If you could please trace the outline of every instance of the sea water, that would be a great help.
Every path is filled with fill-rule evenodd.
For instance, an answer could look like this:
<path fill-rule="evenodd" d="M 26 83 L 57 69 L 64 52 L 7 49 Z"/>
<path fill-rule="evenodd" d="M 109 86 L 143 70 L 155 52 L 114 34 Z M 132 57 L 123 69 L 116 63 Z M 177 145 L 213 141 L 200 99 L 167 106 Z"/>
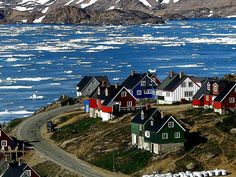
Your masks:
<path fill-rule="evenodd" d="M 67 25 L 46 25 L 34 24 L 0 25 L 0 122 L 7 121 L 13 119 L 31 115 L 37 109 L 54 101 L 63 94 L 70 96 L 76 96 L 76 85 L 84 75 L 108 75 L 112 83 L 119 83 L 130 74 L 131 69 L 137 72 L 145 72 L 150 69 L 157 71 L 158 77 L 162 80 L 168 75 L 169 71 L 173 71 L 178 72 L 182 71 L 190 75 L 213 77 L 222 77 L 227 74 L 236 72 L 236 19 L 194 19 L 186 21 L 170 21 L 163 25 L 119 26 L 89 26 Z"/>

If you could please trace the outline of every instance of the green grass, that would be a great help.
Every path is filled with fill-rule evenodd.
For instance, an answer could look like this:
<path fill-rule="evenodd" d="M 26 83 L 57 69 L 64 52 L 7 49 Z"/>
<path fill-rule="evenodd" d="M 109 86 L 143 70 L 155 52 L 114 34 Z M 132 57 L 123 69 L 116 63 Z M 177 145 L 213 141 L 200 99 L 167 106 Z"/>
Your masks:
<path fill-rule="evenodd" d="M 229 115 L 224 118 L 222 123 L 217 123 L 216 126 L 217 128 L 225 132 L 228 132 L 229 134 L 230 129 L 235 128 L 236 128 L 236 116 L 234 115 Z"/>
<path fill-rule="evenodd" d="M 102 121 L 101 120 L 100 118 L 87 118 L 85 119 L 79 120 L 75 122 L 72 124 L 64 126 L 56 131 L 52 136 L 51 138 L 56 141 L 59 142 L 61 142 L 68 139 L 76 137 L 78 134 L 82 134 L 86 132 L 91 126 Z"/>
<path fill-rule="evenodd" d="M 15 119 L 11 121 L 10 121 L 7 126 L 6 129 L 7 132 L 10 132 L 12 130 L 21 123 L 24 119 Z"/>
<path fill-rule="evenodd" d="M 152 155 L 151 153 L 147 151 L 143 151 L 135 149 L 131 149 L 127 151 L 115 151 L 114 154 L 114 163 L 115 171 L 121 171 L 122 173 L 129 174 L 139 171 L 145 167 L 148 163 Z M 95 165 L 108 170 L 113 170 L 113 152 L 112 152 L 105 154 L 96 158 L 95 160 L 90 163 L 93 163 Z"/>

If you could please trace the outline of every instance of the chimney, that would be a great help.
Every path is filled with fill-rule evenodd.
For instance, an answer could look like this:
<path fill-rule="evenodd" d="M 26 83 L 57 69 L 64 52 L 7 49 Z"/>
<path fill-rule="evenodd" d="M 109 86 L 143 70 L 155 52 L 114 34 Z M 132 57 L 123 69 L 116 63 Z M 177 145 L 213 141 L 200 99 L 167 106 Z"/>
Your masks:
<path fill-rule="evenodd" d="M 169 76 L 171 79 L 173 77 L 174 73 L 174 71 L 170 71 Z"/>
<path fill-rule="evenodd" d="M 145 114 L 144 116 L 144 111 L 142 109 L 141 114 L 141 119 L 144 120 Z"/>
<path fill-rule="evenodd" d="M 147 103 L 145 106 L 146 110 L 149 110 L 151 107 L 151 105 Z"/>
<path fill-rule="evenodd" d="M 115 86 L 115 89 L 118 89 L 118 84 L 116 82 Z"/>
<path fill-rule="evenodd" d="M 182 79 L 184 75 L 184 73 L 182 72 L 179 73 L 179 78 Z"/>
<path fill-rule="evenodd" d="M 132 70 L 131 72 L 131 76 L 133 76 L 135 74 L 135 70 Z"/>
<path fill-rule="evenodd" d="M 18 161 L 18 166 L 21 166 L 22 163 L 20 158 Z"/>
<path fill-rule="evenodd" d="M 152 126 L 154 125 L 154 121 L 152 119 L 150 122 L 151 127 Z"/>
<path fill-rule="evenodd" d="M 161 118 L 164 118 L 164 113 L 165 112 L 161 111 Z"/>
<path fill-rule="evenodd" d="M 98 87 L 97 92 L 98 96 L 99 95 L 101 94 L 101 90 L 100 87 Z"/>
<path fill-rule="evenodd" d="M 106 88 L 105 91 L 105 96 L 108 96 L 108 88 Z"/>
<path fill-rule="evenodd" d="M 105 87 L 106 83 L 107 82 L 103 80 L 101 84 L 102 87 Z"/>

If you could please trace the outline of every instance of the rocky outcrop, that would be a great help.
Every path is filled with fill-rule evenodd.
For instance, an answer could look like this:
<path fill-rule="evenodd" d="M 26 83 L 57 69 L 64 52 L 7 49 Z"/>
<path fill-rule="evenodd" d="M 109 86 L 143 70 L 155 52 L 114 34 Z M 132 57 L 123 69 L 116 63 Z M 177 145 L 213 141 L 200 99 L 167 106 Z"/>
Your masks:
<path fill-rule="evenodd" d="M 78 24 L 82 22 L 83 20 L 83 23 L 87 21 L 87 19 L 90 19 L 92 15 L 93 17 L 95 14 L 93 11 L 79 8 L 77 7 L 66 6 L 61 8 L 60 8 L 49 12 L 42 21 L 44 23 L 64 24 L 66 23 L 69 24 Z"/>
<path fill-rule="evenodd" d="M 155 24 L 164 23 L 163 19 L 143 12 L 137 11 L 125 11 L 116 9 L 103 12 L 95 12 L 90 10 L 67 6 L 62 8 L 51 11 L 46 15 L 42 22 L 45 23 L 63 24 L 68 23 L 78 24 L 99 25 L 106 25 L 110 24 L 117 25 L 124 25 L 141 24 L 148 23 Z"/>

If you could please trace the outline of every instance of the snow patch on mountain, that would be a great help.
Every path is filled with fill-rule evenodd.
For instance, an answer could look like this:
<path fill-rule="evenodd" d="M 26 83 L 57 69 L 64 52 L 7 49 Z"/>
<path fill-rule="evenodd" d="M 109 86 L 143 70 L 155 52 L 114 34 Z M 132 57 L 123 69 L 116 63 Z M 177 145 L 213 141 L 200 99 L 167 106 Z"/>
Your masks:
<path fill-rule="evenodd" d="M 151 7 L 153 6 L 146 0 L 138 0 L 146 6 Z"/>
<path fill-rule="evenodd" d="M 85 8 L 89 6 L 90 6 L 98 1 L 99 0 L 90 0 L 90 2 L 88 3 L 81 4 L 81 8 Z"/>

